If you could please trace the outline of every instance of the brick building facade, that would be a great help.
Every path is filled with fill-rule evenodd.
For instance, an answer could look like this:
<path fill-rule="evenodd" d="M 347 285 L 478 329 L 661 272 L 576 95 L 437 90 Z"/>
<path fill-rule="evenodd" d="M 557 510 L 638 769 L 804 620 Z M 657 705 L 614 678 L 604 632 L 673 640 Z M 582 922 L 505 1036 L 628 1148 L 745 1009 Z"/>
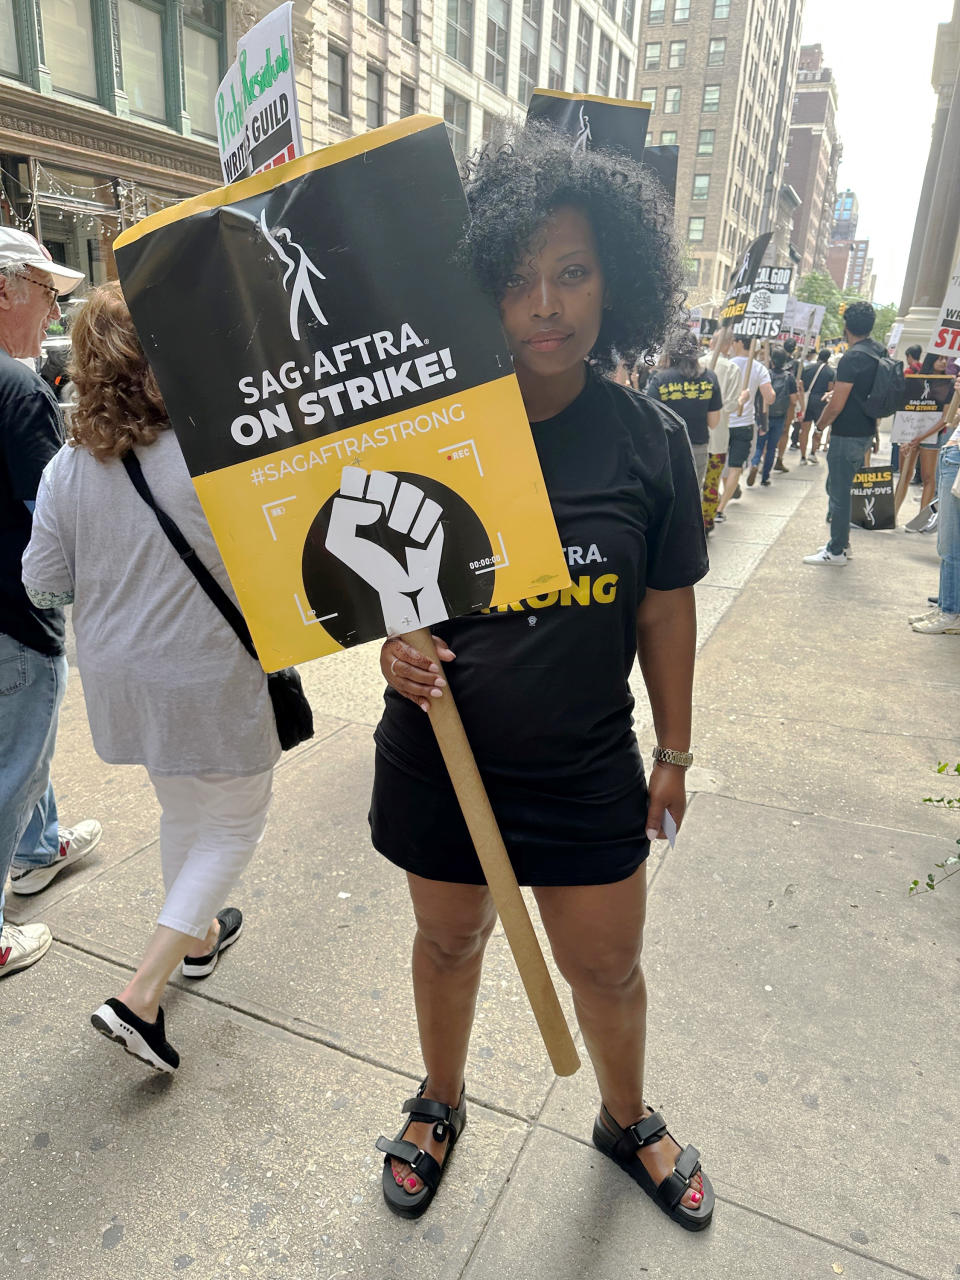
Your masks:
<path fill-rule="evenodd" d="M 792 114 L 784 180 L 800 195 L 801 202 L 793 222 L 792 241 L 799 254 L 798 274 L 825 270 L 833 223 L 837 176 L 842 150 L 836 127 L 837 87 L 831 70 L 824 67 L 822 47 L 818 44 L 801 48 Z"/>

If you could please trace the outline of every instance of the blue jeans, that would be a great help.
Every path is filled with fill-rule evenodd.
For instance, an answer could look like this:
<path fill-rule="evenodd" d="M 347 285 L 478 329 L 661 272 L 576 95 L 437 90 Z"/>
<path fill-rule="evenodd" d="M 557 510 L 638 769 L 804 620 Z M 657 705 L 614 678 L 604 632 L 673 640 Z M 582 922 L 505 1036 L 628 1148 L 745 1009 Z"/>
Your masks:
<path fill-rule="evenodd" d="M 940 609 L 945 613 L 960 613 L 960 500 L 951 494 L 951 488 L 960 470 L 960 448 L 954 445 L 941 450 L 939 462 L 937 549 L 941 559 L 939 597 Z"/>
<path fill-rule="evenodd" d="M 851 489 L 854 476 L 864 468 L 864 459 L 867 451 L 872 445 L 873 435 L 862 437 L 837 437 L 831 432 L 827 455 L 828 469 L 826 484 L 828 499 L 828 517 L 830 524 L 830 538 L 827 546 L 831 554 L 838 555 L 844 552 L 849 542 L 849 535 L 851 511 Z"/>
<path fill-rule="evenodd" d="M 59 850 L 57 810 L 49 773 L 54 750 L 59 712 L 67 680 L 67 658 L 46 656 L 20 643 L 8 635 L 0 633 L 0 928 L 3 921 L 3 885 L 13 862 L 19 869 L 47 865 L 56 860 Z"/>
<path fill-rule="evenodd" d="M 776 458 L 777 446 L 783 431 L 785 422 L 785 416 L 775 416 L 771 414 L 768 418 L 768 427 L 766 433 L 758 436 L 755 452 L 751 462 L 751 466 L 758 466 L 763 456 L 762 481 L 768 481 Z"/>

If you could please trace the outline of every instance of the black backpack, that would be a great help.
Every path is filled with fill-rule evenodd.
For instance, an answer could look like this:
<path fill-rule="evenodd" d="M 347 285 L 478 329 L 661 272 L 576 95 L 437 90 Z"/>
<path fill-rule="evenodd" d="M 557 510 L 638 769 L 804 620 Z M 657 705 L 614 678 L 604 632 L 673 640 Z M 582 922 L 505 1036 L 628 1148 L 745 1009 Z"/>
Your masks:
<path fill-rule="evenodd" d="M 879 419 L 889 416 L 904 408 L 909 397 L 902 361 L 892 359 L 885 354 L 878 356 L 873 352 L 869 352 L 877 361 L 877 368 L 871 389 L 864 401 L 865 412 L 871 417 Z"/>
<path fill-rule="evenodd" d="M 785 371 L 776 371 L 771 374 L 771 384 L 775 394 L 775 398 L 768 411 L 769 415 L 776 417 L 785 416 L 789 407 L 790 397 L 788 386 L 789 373 Z"/>

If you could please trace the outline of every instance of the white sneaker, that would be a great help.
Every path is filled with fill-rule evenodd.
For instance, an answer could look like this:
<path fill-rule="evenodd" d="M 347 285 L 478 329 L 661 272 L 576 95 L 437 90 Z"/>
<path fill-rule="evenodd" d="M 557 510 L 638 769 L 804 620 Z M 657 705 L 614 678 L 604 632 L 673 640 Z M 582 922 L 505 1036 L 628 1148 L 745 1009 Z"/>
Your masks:
<path fill-rule="evenodd" d="M 45 889 L 62 870 L 78 861 L 89 853 L 100 841 L 103 833 L 101 824 L 94 820 L 84 820 L 71 829 L 62 829 L 59 833 L 59 854 L 54 862 L 39 867 L 29 868 L 20 872 L 12 869 L 10 879 L 10 888 L 13 893 L 22 896 L 32 895 Z"/>
<path fill-rule="evenodd" d="M 803 558 L 803 563 L 813 565 L 829 565 L 842 566 L 848 564 L 848 557 L 845 552 L 835 555 L 829 551 L 827 547 L 822 547 L 815 554 L 807 556 Z"/>
<path fill-rule="evenodd" d="M 845 554 L 848 561 L 853 560 L 852 552 L 849 545 L 845 549 Z M 828 544 L 825 544 L 818 549 L 818 552 L 826 551 L 828 548 Z"/>
<path fill-rule="evenodd" d="M 940 611 L 938 606 L 923 613 L 909 616 L 907 621 L 910 626 L 916 623 L 926 621 L 939 615 Z"/>
<path fill-rule="evenodd" d="M 944 613 L 939 610 L 931 617 L 913 624 L 912 629 L 918 633 L 927 634 L 943 634 L 960 635 L 960 613 Z"/>
<path fill-rule="evenodd" d="M 48 927 L 41 923 L 32 923 L 21 926 L 5 921 L 0 937 L 0 977 L 30 966 L 40 959 L 51 946 L 52 936 Z"/>

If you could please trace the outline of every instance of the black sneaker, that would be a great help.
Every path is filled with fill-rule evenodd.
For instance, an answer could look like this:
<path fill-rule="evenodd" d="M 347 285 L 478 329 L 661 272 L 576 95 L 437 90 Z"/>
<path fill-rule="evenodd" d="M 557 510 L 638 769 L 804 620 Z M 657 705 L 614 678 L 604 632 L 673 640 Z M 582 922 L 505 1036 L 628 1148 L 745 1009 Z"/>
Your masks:
<path fill-rule="evenodd" d="M 183 977 L 195 979 L 203 978 L 213 972 L 218 960 L 219 954 L 237 940 L 242 930 L 243 918 L 239 908 L 229 907 L 218 913 L 217 918 L 220 925 L 220 930 L 215 948 L 208 954 L 200 957 L 185 957 L 182 964 Z"/>
<path fill-rule="evenodd" d="M 180 1060 L 177 1051 L 166 1041 L 164 1027 L 164 1012 L 160 1007 L 156 1022 L 148 1023 L 137 1016 L 122 1001 L 110 997 L 91 1017 L 91 1023 L 101 1034 L 118 1043 L 129 1053 L 160 1072 L 171 1073 L 178 1068 Z"/>
<path fill-rule="evenodd" d="M 766 487 L 770 487 L 772 483 L 770 479 L 761 479 L 761 486 Z"/>
<path fill-rule="evenodd" d="M 740 484 L 738 483 L 734 492 L 732 496 L 732 500 L 736 500 L 742 498 L 742 490 Z"/>

